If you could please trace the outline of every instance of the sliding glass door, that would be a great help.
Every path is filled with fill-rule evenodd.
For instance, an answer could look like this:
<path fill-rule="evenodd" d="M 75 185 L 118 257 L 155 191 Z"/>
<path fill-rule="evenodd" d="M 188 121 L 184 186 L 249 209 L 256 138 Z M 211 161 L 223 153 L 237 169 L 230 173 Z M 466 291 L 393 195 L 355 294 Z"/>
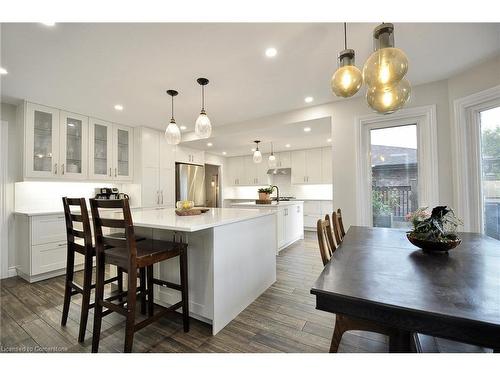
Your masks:
<path fill-rule="evenodd" d="M 500 106 L 479 112 L 480 124 L 481 143 L 480 152 L 481 182 L 481 186 L 483 221 L 483 230 L 486 235 L 500 240 Z"/>

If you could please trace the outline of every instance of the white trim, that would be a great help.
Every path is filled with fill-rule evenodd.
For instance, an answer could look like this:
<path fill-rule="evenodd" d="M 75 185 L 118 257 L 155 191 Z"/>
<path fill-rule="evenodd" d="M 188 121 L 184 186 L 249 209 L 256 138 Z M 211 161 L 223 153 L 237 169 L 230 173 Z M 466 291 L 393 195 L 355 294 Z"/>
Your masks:
<path fill-rule="evenodd" d="M 8 215 L 7 208 L 8 207 L 7 200 L 7 179 L 8 157 L 8 123 L 5 121 L 1 121 L 0 136 L 0 151 L 1 149 L 0 158 L 0 259 L 1 265 L 0 274 L 0 278 L 4 278 L 9 277 L 10 272 L 8 263 L 9 247 Z"/>
<path fill-rule="evenodd" d="M 356 169 L 357 225 L 372 226 L 371 200 L 370 196 L 371 184 L 370 155 L 368 146 L 370 129 L 394 126 L 400 126 L 404 123 L 417 124 L 418 148 L 418 181 L 419 205 L 432 207 L 438 204 L 439 200 L 437 133 L 436 105 L 428 105 L 403 109 L 394 114 L 388 115 L 372 114 L 355 118 L 355 137 Z"/>
<path fill-rule="evenodd" d="M 464 231 L 482 232 L 483 224 L 483 206 L 481 202 L 481 185 L 479 145 L 480 131 L 478 124 L 479 120 L 479 112 L 496 106 L 500 96 L 500 85 L 459 99 L 454 100 L 454 120 L 451 124 L 452 138 L 454 150 L 454 185 L 455 203 L 457 215 L 463 219 Z"/>

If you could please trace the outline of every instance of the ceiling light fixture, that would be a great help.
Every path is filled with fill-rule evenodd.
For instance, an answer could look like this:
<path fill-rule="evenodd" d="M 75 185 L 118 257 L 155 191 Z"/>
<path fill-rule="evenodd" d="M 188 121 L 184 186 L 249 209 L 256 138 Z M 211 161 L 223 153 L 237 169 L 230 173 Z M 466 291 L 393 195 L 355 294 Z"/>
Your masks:
<path fill-rule="evenodd" d="M 366 97 L 368 104 L 376 111 L 383 114 L 390 114 L 401 108 L 408 100 L 410 95 L 411 89 L 409 82 L 404 77 L 408 70 L 408 59 L 403 51 L 394 47 L 394 25 L 390 23 L 383 23 L 374 29 L 373 33 L 374 43 L 374 51 L 365 64 L 363 68 L 363 78 L 368 86 Z"/>
<path fill-rule="evenodd" d="M 268 164 L 270 168 L 275 168 L 277 164 L 277 161 L 275 156 L 274 153 L 273 147 L 273 143 L 271 141 L 271 153 L 268 159 Z"/>
<path fill-rule="evenodd" d="M 200 114 L 197 119 L 195 125 L 195 133 L 198 137 L 202 138 L 206 138 L 210 137 L 212 129 L 210 120 L 206 114 L 204 106 L 204 88 L 209 82 L 209 80 L 205 78 L 198 78 L 197 80 L 198 84 L 200 84 L 202 88 L 202 108 Z"/>
<path fill-rule="evenodd" d="M 341 51 L 338 56 L 338 67 L 331 79 L 331 87 L 332 91 L 336 96 L 343 97 L 350 97 L 357 93 L 362 85 L 363 79 L 362 73 L 355 65 L 355 50 L 347 48 L 347 40 L 346 23 L 344 23 L 344 50 Z"/>
<path fill-rule="evenodd" d="M 311 128 L 310 127 L 306 127 L 302 130 L 304 130 L 304 132 L 310 132 L 311 130 Z"/>
<path fill-rule="evenodd" d="M 124 108 L 122 105 L 118 104 L 117 103 L 114 107 L 114 109 L 118 111 L 122 111 Z"/>
<path fill-rule="evenodd" d="M 170 122 L 165 131 L 166 140 L 168 144 L 176 145 L 180 143 L 181 138 L 181 134 L 179 129 L 174 118 L 174 97 L 178 95 L 178 92 L 175 90 L 167 90 L 167 94 L 171 96 L 171 118 Z"/>
<path fill-rule="evenodd" d="M 212 147 L 213 145 L 213 143 L 209 142 L 207 144 L 208 147 Z"/>
<path fill-rule="evenodd" d="M 292 146 L 290 144 L 286 144 L 285 146 L 286 148 L 290 148 Z"/>
<path fill-rule="evenodd" d="M 277 51 L 276 48 L 272 47 L 270 47 L 265 50 L 265 54 L 268 58 L 272 58 L 276 56 L 277 55 Z"/>
<path fill-rule="evenodd" d="M 253 156 L 253 162 L 256 163 L 261 163 L 262 161 L 262 155 L 259 149 L 258 145 L 260 142 L 261 141 L 258 140 L 254 141 L 256 143 L 256 147 Z"/>
<path fill-rule="evenodd" d="M 304 98 L 305 103 L 309 103 L 313 102 L 314 98 L 310 96 Z"/>
<path fill-rule="evenodd" d="M 8 74 L 7 70 L 5 68 L 1 67 L 0 68 L 0 75 L 4 75 Z"/>

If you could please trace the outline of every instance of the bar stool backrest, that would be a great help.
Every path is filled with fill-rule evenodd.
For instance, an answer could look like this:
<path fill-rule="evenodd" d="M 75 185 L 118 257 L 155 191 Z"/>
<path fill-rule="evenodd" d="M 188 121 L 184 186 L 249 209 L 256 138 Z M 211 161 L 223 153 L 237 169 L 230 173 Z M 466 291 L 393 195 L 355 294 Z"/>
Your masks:
<path fill-rule="evenodd" d="M 85 198 L 73 198 L 63 197 L 62 200 L 64 209 L 64 213 L 66 225 L 66 230 L 68 247 L 72 247 L 76 251 L 83 254 L 87 251 L 92 251 L 93 244 L 92 241 L 92 235 L 89 217 Z M 74 222 L 81 223 L 82 230 L 75 229 Z M 72 213 L 71 206 L 78 207 L 79 213 Z M 75 242 L 75 237 L 83 239 L 83 244 Z"/>
<path fill-rule="evenodd" d="M 98 256 L 102 254 L 105 248 L 123 248 L 128 254 L 130 269 L 134 268 L 136 263 L 137 251 L 134 230 L 128 199 L 104 200 L 90 199 L 91 210 L 93 219 L 94 230 L 96 242 L 96 252 Z M 108 228 L 112 230 L 119 229 L 124 229 L 125 237 L 115 237 L 103 235 L 103 228 Z M 100 209 L 112 209 L 116 210 L 111 216 L 120 216 L 119 209 L 123 215 L 123 218 L 107 217 L 108 215 L 101 216 Z"/>

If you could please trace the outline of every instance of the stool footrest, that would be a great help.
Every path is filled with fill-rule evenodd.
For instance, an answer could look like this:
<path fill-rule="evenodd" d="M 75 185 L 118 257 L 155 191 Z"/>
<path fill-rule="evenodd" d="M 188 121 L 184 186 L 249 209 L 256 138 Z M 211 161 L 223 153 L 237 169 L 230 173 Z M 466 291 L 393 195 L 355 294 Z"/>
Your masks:
<path fill-rule="evenodd" d="M 173 283 L 158 279 L 154 278 L 153 279 L 153 284 L 164 286 L 165 286 L 172 289 L 179 290 L 179 291 L 182 290 L 182 286 L 178 284 Z"/>
<path fill-rule="evenodd" d="M 138 323 L 134 326 L 134 330 L 135 332 L 158 320 L 162 317 L 182 307 L 182 301 L 179 302 L 169 307 L 159 307 L 161 310 L 157 313 L 150 317 L 145 319 Z"/>

